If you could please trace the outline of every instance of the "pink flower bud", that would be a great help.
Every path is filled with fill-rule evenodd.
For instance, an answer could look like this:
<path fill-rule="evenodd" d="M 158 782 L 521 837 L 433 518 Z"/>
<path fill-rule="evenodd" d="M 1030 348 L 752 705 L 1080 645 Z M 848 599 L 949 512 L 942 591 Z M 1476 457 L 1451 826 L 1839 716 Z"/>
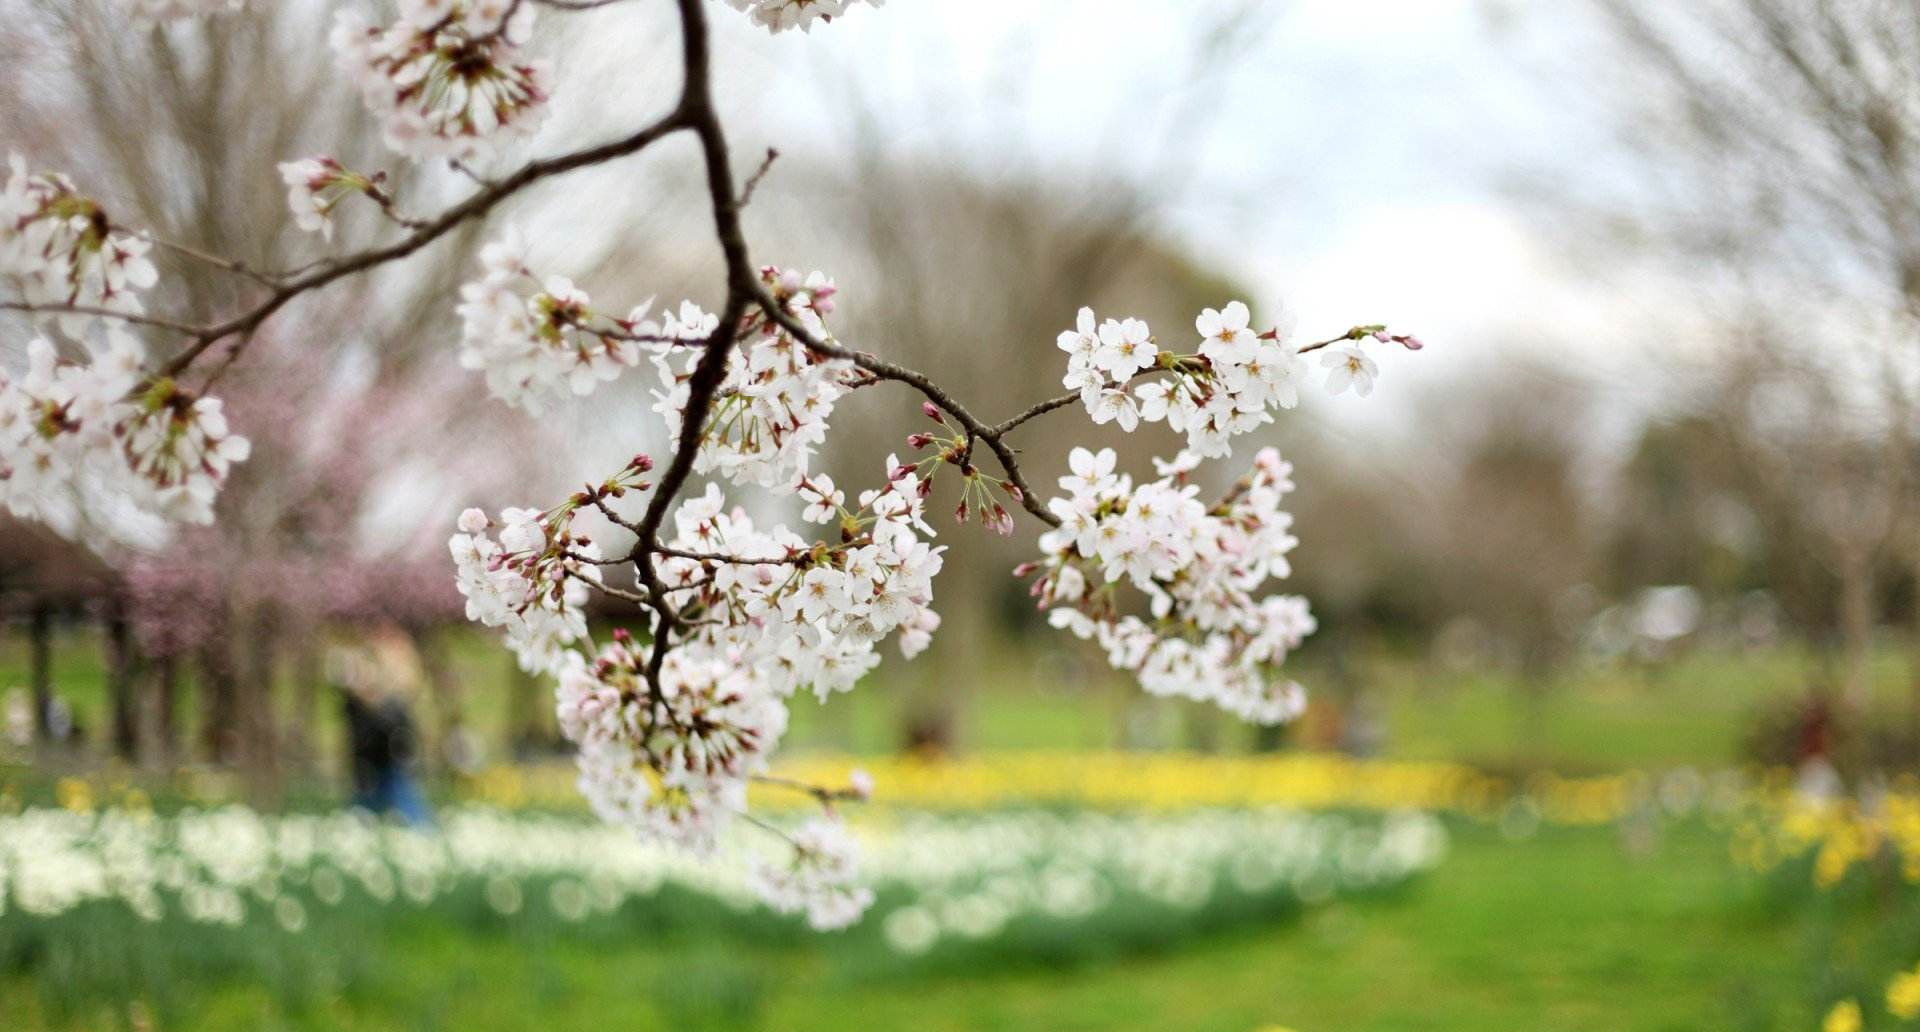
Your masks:
<path fill-rule="evenodd" d="M 1016 566 L 1013 572 L 1013 576 L 1017 578 L 1024 578 L 1029 576 L 1036 572 L 1039 564 L 1033 561 L 1027 561 Z"/>
<path fill-rule="evenodd" d="M 940 411 L 931 401 L 923 402 L 922 409 L 923 413 L 929 418 L 940 425 L 946 425 L 945 421 Z"/>
<path fill-rule="evenodd" d="M 933 440 L 932 434 L 924 433 L 915 433 L 908 437 L 907 442 L 912 449 L 919 450 L 928 446 Z"/>
<path fill-rule="evenodd" d="M 968 506 L 964 498 L 956 508 L 954 515 L 957 523 L 966 524 L 970 514 Z"/>

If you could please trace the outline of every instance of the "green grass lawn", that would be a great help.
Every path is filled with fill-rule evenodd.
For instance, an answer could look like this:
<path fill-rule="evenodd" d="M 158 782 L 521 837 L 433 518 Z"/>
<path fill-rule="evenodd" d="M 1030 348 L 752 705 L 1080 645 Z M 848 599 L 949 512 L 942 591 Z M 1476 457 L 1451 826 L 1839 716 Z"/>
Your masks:
<path fill-rule="evenodd" d="M 1463 826 L 1442 868 L 1396 899 L 1334 903 L 1293 922 L 1183 942 L 1175 949 L 1061 969 L 1012 960 L 927 970 L 873 970 L 831 938 L 777 943 L 713 937 L 690 941 L 473 930 L 426 917 L 395 925 L 376 937 L 327 945 L 362 959 L 352 986 L 297 1007 L 268 984 L 189 980 L 175 988 L 161 1029 L 254 1030 L 309 1028 L 493 1030 L 714 1029 L 987 1029 L 1376 1030 L 1524 1032 L 1811 1029 L 1838 990 L 1867 992 L 1890 967 L 1861 962 L 1857 983 L 1845 982 L 1847 943 L 1832 921 L 1802 910 L 1769 908 L 1728 863 L 1722 835 L 1684 824 L 1643 855 L 1628 855 L 1615 828 L 1557 829 L 1513 843 L 1484 827 Z M 1350 676 L 1383 701 L 1387 756 L 1501 767 L 1534 763 L 1573 772 L 1735 763 L 1741 735 L 1763 708 L 1803 692 L 1815 668 L 1805 656 L 1783 650 L 1755 655 L 1692 655 L 1651 671 L 1604 667 L 1577 671 L 1532 711 L 1504 675 L 1444 672 L 1389 655 L 1371 658 Z M 890 664 L 864 689 L 823 708 L 798 700 L 791 745 L 876 753 L 897 748 L 907 700 L 934 690 L 958 698 L 962 747 L 984 749 L 1183 745 L 1212 730 L 1226 750 L 1247 748 L 1251 737 L 1230 722 L 1210 728 L 1179 707 L 1143 698 L 1069 652 L 1008 646 L 980 665 Z M 124 1007 L 88 996 L 76 1003 L 48 970 L 0 976 L 0 1030 L 152 1028 Z M 454 649 L 474 727 L 490 742 L 505 737 L 507 659 L 490 639 L 465 634 Z M 61 691 L 97 733 L 103 712 L 97 652 L 86 636 L 63 637 L 56 672 Z M 1900 653 L 1887 652 L 1875 682 L 1884 708 L 1906 707 L 1909 676 Z M 0 645 L 0 690 L 24 680 L 24 646 L 16 634 Z M 1334 680 L 1308 666 L 1299 675 L 1310 684 Z M 337 736 L 329 706 L 321 737 Z"/>
<path fill-rule="evenodd" d="M 1694 823 L 1674 827 L 1645 856 L 1627 856 L 1612 829 L 1554 830 L 1514 843 L 1485 828 L 1463 828 L 1447 861 L 1410 892 L 1390 898 L 1328 905 L 1294 922 L 1181 943 L 1176 950 L 1061 968 L 987 959 L 956 969 L 878 971 L 864 968 L 829 938 L 789 943 L 654 941 L 470 931 L 434 922 L 400 926 L 382 940 L 337 943 L 363 958 L 354 990 L 291 1012 L 260 985 L 204 984 L 177 987 L 175 1028 L 255 1032 L 285 1028 L 563 1032 L 610 1029 L 979 1030 L 1178 1029 L 1193 1032 L 1249 1032 L 1275 1025 L 1303 1031 L 1604 1032 L 1815 1028 L 1822 1000 L 1814 999 L 1833 944 L 1804 917 L 1764 906 L 1754 883 L 1732 873 L 1721 836 Z M 17 975 L 0 984 L 0 1025 L 13 1030 L 118 1028 L 127 1008 L 91 1001 L 57 1019 L 44 999 L 60 995 Z"/>

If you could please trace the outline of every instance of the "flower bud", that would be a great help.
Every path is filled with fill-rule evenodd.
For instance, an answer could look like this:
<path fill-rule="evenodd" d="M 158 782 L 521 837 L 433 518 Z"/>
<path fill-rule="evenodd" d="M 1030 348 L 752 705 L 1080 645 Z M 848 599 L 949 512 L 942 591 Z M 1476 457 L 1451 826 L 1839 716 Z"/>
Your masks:
<path fill-rule="evenodd" d="M 923 403 L 922 408 L 923 414 L 938 424 L 945 426 L 945 421 L 940 411 L 931 401 Z"/>

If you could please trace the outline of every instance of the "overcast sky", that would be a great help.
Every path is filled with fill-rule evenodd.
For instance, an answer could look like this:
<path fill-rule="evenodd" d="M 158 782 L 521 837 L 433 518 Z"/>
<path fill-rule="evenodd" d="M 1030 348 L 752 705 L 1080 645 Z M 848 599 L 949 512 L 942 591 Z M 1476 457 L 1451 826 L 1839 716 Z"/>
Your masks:
<path fill-rule="evenodd" d="M 1178 203 L 1166 211 L 1162 230 L 1255 290 L 1256 319 L 1284 297 L 1299 313 L 1303 332 L 1335 332 L 1359 321 L 1384 321 L 1427 337 L 1435 346 L 1418 359 L 1422 378 L 1464 374 L 1514 346 L 1543 349 L 1603 378 L 1618 372 L 1619 341 L 1593 348 L 1593 335 L 1619 334 L 1618 297 L 1575 276 L 1555 247 L 1555 231 L 1511 195 L 1517 176 L 1586 174 L 1607 130 L 1568 102 L 1580 87 L 1556 88 L 1554 69 L 1579 67 L 1585 26 L 1565 15 L 1568 5 L 1506 0 L 1271 0 L 1240 57 L 1195 69 L 1195 30 L 1222 2 L 1170 4 L 1156 0 L 1061 0 L 996 8 L 934 0 L 894 0 L 879 12 L 863 8 L 806 36 L 759 38 L 743 25 L 723 26 L 722 38 L 735 55 L 733 106 L 760 107 L 781 147 L 832 149 L 845 139 L 849 82 L 878 114 L 901 153 L 965 165 L 988 177 L 1013 164 L 1025 175 L 1038 163 L 1065 180 L 1097 167 L 1148 178 L 1164 171 L 1168 146 L 1194 158 Z M 1405 398 L 1411 359 L 1397 356 L 1378 396 L 1350 417 L 1390 420 Z"/>

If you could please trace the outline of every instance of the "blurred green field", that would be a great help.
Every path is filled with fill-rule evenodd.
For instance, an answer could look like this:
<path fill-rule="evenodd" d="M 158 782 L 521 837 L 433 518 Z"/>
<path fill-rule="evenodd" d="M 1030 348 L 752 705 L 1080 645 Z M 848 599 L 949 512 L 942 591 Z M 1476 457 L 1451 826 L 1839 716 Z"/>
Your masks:
<path fill-rule="evenodd" d="M 1381 722 L 1380 755 L 1395 759 L 1459 761 L 1486 769 L 1548 768 L 1573 774 L 1692 765 L 1718 768 L 1742 761 L 1742 738 L 1762 715 L 1799 699 L 1822 674 L 1814 656 L 1783 647 L 1759 652 L 1689 652 L 1654 666 L 1592 665 L 1568 670 L 1550 691 L 1531 696 L 1504 672 L 1452 669 L 1390 653 L 1371 654 L 1337 673 L 1305 656 L 1294 674 L 1314 692 L 1330 694 L 1362 685 Z M 1236 753 L 1254 746 L 1255 732 L 1206 708 L 1150 698 L 1098 666 L 1096 657 L 1045 640 L 1002 642 L 959 670 L 930 663 L 885 665 L 856 691 L 823 707 L 798 699 L 786 748 L 882 755 L 899 749 L 914 699 L 951 698 L 956 742 L 962 750 L 1195 747 Z M 464 718 L 489 760 L 506 759 L 512 672 L 510 658 L 489 635 L 452 631 L 447 653 L 461 687 Z M 55 683 L 94 742 L 102 737 L 106 708 L 97 635 L 73 630 L 60 636 L 55 657 Z M 1907 655 L 1891 646 L 1878 655 L 1874 683 L 1882 718 L 1906 720 L 1915 711 Z M 18 632 L 0 638 L 0 693 L 27 681 L 26 642 Z M 318 735 L 323 747 L 338 747 L 338 706 L 323 692 Z M 1322 746 L 1312 718 L 1291 731 L 1295 745 Z M 196 712 L 188 676 L 179 709 L 188 735 Z M 433 708 L 422 699 L 418 716 L 431 729 Z M 542 689 L 532 696 L 539 717 L 549 708 Z"/>
<path fill-rule="evenodd" d="M 1756 876 L 1730 864 L 1726 833 L 1692 820 L 1667 825 L 1646 842 L 1625 825 L 1556 829 L 1510 839 L 1494 827 L 1460 822 L 1449 858 L 1408 891 L 1112 957 L 1096 946 L 1057 964 L 993 957 L 928 969 L 876 969 L 831 937 L 608 937 L 506 927 L 482 933 L 424 916 L 397 920 L 378 935 L 327 945 L 352 959 L 352 983 L 322 999 L 292 999 L 269 979 L 191 977 L 170 988 L 164 1016 L 75 989 L 72 958 L 36 958 L 0 977 L 0 1028 L 53 1032 L 102 1029 L 291 1030 L 723 1029 L 796 1031 L 849 1029 L 1004 1030 L 1180 1029 L 1210 1032 L 1414 1030 L 1600 1032 L 1813 1029 L 1840 992 L 1871 998 L 1888 971 L 1920 955 L 1920 925 L 1890 948 L 1886 901 L 1782 906 Z M 1569 673 L 1555 692 L 1530 699 L 1504 674 L 1457 672 L 1391 655 L 1375 655 L 1338 673 L 1307 664 L 1297 675 L 1310 685 L 1365 685 L 1384 719 L 1382 756 L 1460 762 L 1491 770 L 1544 767 L 1571 773 L 1737 764 L 1743 735 L 1763 713 L 1799 697 L 1819 671 L 1811 657 L 1785 650 L 1750 654 L 1688 654 L 1656 668 L 1594 667 Z M 1010 645 L 965 671 L 891 663 L 875 683 L 824 708 L 798 702 L 791 746 L 875 755 L 899 749 L 908 704 L 932 690 L 960 695 L 957 740 L 965 750 L 1190 746 L 1210 740 L 1229 753 L 1253 747 L 1251 732 L 1132 692 L 1070 652 Z M 506 755 L 509 661 L 489 639 L 462 633 L 451 651 L 464 688 L 467 719 L 495 761 Z M 58 648 L 58 688 L 97 740 L 104 709 L 97 650 L 86 636 L 66 634 Z M 1891 650 L 1880 659 L 1877 703 L 1889 716 L 1911 712 L 1904 656 Z M 16 634 L 0 645 L 0 690 L 25 681 L 25 645 Z M 326 705 L 320 737 L 337 742 L 336 712 Z"/>
<path fill-rule="evenodd" d="M 574 937 L 506 929 L 480 934 L 417 918 L 376 940 L 333 944 L 353 957 L 353 987 L 335 998 L 291 1007 L 267 985 L 199 981 L 175 986 L 170 1010 L 186 1019 L 162 1027 L 259 1032 L 281 1029 L 445 1030 L 758 1029 L 800 1032 L 850 1029 L 1009 1030 L 1179 1029 L 1206 1032 L 1369 1030 L 1665 1032 L 1700 1029 L 1812 1029 L 1823 1010 L 1828 964 L 1845 964 L 1852 945 L 1844 924 L 1771 905 L 1756 878 L 1733 873 L 1721 835 L 1692 822 L 1672 826 L 1644 854 L 1628 855 L 1613 829 L 1551 829 L 1511 842 L 1489 828 L 1463 828 L 1445 865 L 1403 895 L 1326 907 L 1271 926 L 1182 942 L 1167 951 L 1049 965 L 987 957 L 935 971 L 870 970 L 828 938 L 766 941 Z M 128 1008 L 99 1001 L 75 1005 L 58 986 L 12 977 L 0 984 L 10 1030 L 130 1029 Z"/>

